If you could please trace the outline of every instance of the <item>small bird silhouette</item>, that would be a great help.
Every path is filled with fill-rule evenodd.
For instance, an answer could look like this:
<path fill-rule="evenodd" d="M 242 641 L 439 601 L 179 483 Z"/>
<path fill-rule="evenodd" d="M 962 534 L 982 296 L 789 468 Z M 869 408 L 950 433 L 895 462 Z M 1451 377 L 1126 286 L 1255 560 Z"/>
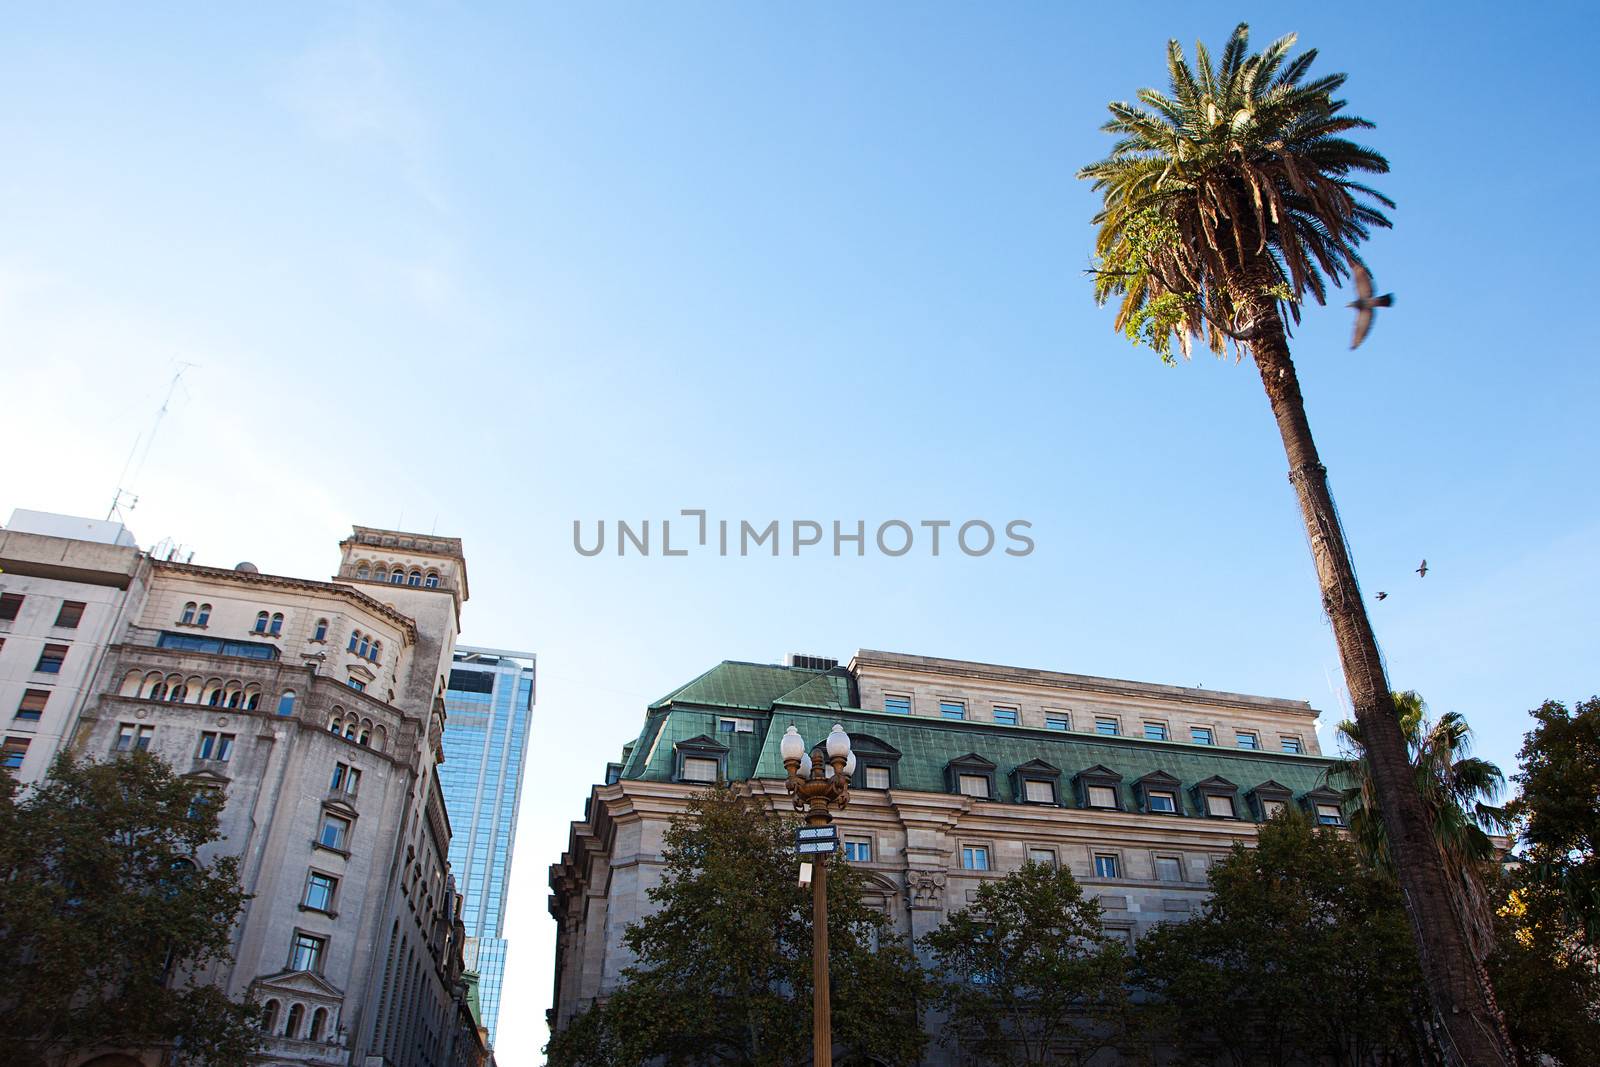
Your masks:
<path fill-rule="evenodd" d="M 1428 567 L 1426 559 L 1424 558 L 1415 572 L 1421 577 L 1425 577 L 1428 571 Z"/>
<path fill-rule="evenodd" d="M 1364 340 L 1373 325 L 1374 309 L 1381 307 L 1393 307 L 1394 297 L 1392 293 L 1374 297 L 1371 275 L 1363 265 L 1355 263 L 1352 271 L 1358 298 L 1346 305 L 1357 310 L 1352 341 L 1350 346 L 1352 350 L 1358 347 Z"/>
<path fill-rule="evenodd" d="M 1381 591 L 1376 593 L 1376 599 L 1380 601 L 1387 599 L 1388 595 L 1387 592 Z"/>

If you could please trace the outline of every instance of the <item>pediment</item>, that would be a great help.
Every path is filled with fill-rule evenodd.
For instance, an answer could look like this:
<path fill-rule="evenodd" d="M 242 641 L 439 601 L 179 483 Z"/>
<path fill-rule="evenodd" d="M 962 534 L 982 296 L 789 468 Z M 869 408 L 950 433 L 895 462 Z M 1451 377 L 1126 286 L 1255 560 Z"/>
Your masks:
<path fill-rule="evenodd" d="M 676 742 L 674 748 L 681 749 L 724 753 L 729 751 L 728 747 L 709 736 L 702 734 L 694 737 Z"/>
<path fill-rule="evenodd" d="M 203 787 L 213 787 L 222 788 L 231 783 L 231 778 L 209 769 L 201 769 L 184 775 L 184 779 Z"/>
<path fill-rule="evenodd" d="M 1158 769 L 1137 780 L 1137 784 L 1148 787 L 1167 789 L 1177 789 L 1181 784 L 1179 779 L 1167 772 Z"/>
<path fill-rule="evenodd" d="M 1023 775 L 1053 777 L 1058 777 L 1062 774 L 1059 768 L 1041 759 L 1034 758 L 1015 767 L 1016 772 Z"/>
<path fill-rule="evenodd" d="M 1293 791 L 1280 783 L 1270 779 L 1259 784 L 1251 790 L 1249 794 L 1265 798 L 1278 799 L 1288 799 L 1292 797 Z"/>
<path fill-rule="evenodd" d="M 1117 772 L 1099 763 L 1077 773 L 1076 777 L 1080 779 L 1113 782 L 1121 782 L 1122 776 Z"/>
<path fill-rule="evenodd" d="M 370 669 L 360 664 L 346 664 L 346 669 L 350 675 L 358 680 L 369 683 L 376 679 L 377 675 Z"/>
<path fill-rule="evenodd" d="M 852 750 L 860 756 L 868 755 L 883 756 L 898 759 L 902 754 L 899 750 L 878 738 L 871 735 L 851 733 L 851 740 Z"/>
<path fill-rule="evenodd" d="M 344 992 L 313 972 L 286 970 L 270 975 L 257 977 L 253 984 L 263 995 L 269 992 L 281 995 L 296 995 L 306 997 L 318 997 L 331 1001 L 342 1001 Z"/>
<path fill-rule="evenodd" d="M 1309 803 L 1342 803 L 1344 799 L 1344 794 L 1325 786 L 1320 786 L 1304 794 L 1304 800 Z"/>
<path fill-rule="evenodd" d="M 949 761 L 949 767 L 975 768 L 991 771 L 998 765 L 977 753 L 969 753 Z"/>
<path fill-rule="evenodd" d="M 1220 776 L 1215 775 L 1196 783 L 1195 787 L 1199 792 L 1220 793 L 1237 793 L 1239 787 L 1234 783 Z"/>

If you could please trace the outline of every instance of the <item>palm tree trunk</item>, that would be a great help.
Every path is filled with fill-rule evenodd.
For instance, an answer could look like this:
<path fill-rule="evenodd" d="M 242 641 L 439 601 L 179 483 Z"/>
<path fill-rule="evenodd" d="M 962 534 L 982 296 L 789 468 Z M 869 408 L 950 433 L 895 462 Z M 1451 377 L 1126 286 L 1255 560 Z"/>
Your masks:
<path fill-rule="evenodd" d="M 1516 1060 L 1485 971 L 1470 949 L 1461 918 L 1457 915 L 1447 870 L 1418 792 L 1384 668 L 1357 583 L 1350 555 L 1308 424 L 1281 317 L 1276 308 L 1261 297 L 1253 317 L 1259 333 L 1250 346 L 1282 438 L 1289 465 L 1289 479 L 1298 498 L 1326 612 L 1332 624 L 1346 683 L 1366 745 L 1371 773 L 1398 878 L 1412 926 L 1430 999 L 1443 1031 L 1440 1036 L 1449 1062 L 1479 1067 L 1510 1067 Z"/>

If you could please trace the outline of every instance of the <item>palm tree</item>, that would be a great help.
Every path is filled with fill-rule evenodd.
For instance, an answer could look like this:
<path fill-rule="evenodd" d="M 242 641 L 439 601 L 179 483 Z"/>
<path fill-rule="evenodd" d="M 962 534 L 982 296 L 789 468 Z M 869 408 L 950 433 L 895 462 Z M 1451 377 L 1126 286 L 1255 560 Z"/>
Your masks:
<path fill-rule="evenodd" d="M 1220 354 L 1229 346 L 1252 355 L 1278 426 L 1355 713 L 1365 741 L 1370 774 L 1447 1054 L 1456 1062 L 1497 1066 L 1514 1063 L 1514 1054 L 1453 902 L 1450 876 L 1414 782 L 1406 745 L 1342 529 L 1309 426 L 1286 338 L 1307 294 L 1323 303 L 1328 288 L 1364 267 L 1356 249 L 1375 227 L 1388 226 L 1389 199 L 1356 179 L 1388 171 L 1384 157 L 1344 136 L 1373 124 L 1349 114 L 1334 96 L 1347 79 L 1341 73 L 1308 78 L 1315 49 L 1291 58 L 1292 34 L 1250 55 L 1247 26 L 1237 27 L 1216 64 L 1201 45 L 1192 70 L 1175 40 L 1168 48 L 1171 96 L 1148 88 L 1139 93 L 1140 104 L 1112 102 L 1105 130 L 1119 137 L 1108 157 L 1081 170 L 1103 199 L 1098 215 L 1096 298 L 1122 297 L 1115 326 L 1171 360 L 1174 341 L 1186 356 L 1195 338 Z"/>
<path fill-rule="evenodd" d="M 1504 809 L 1493 804 L 1504 790 L 1505 776 L 1496 764 L 1471 755 L 1471 729 L 1460 714 L 1452 711 L 1432 722 L 1428 717 L 1426 704 L 1414 690 L 1392 694 L 1413 769 L 1414 788 L 1423 797 L 1438 847 L 1448 867 L 1457 905 L 1465 919 L 1475 955 L 1481 962 L 1493 948 L 1493 912 L 1483 885 L 1484 870 L 1496 860 L 1496 849 L 1488 831 L 1509 832 L 1514 824 Z M 1328 772 L 1329 783 L 1343 785 L 1345 813 L 1355 842 L 1373 867 L 1394 874 L 1393 858 L 1370 773 L 1361 726 L 1347 719 L 1336 728 L 1349 756 L 1335 762 Z"/>

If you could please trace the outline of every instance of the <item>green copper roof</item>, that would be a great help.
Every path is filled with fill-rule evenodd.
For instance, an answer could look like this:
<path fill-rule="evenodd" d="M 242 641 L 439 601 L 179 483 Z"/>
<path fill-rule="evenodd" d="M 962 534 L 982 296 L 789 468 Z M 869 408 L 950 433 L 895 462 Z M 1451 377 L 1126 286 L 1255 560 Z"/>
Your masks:
<path fill-rule="evenodd" d="M 778 743 L 787 726 L 793 724 L 811 746 L 821 741 L 834 722 L 841 722 L 864 752 L 874 740 L 899 752 L 894 768 L 894 788 L 931 792 L 948 792 L 947 765 L 973 753 L 995 763 L 995 801 L 1015 801 L 1011 773 L 1017 766 L 1037 759 L 1060 769 L 1062 802 L 1073 803 L 1072 777 L 1098 764 L 1121 774 L 1124 806 L 1134 807 L 1133 782 L 1158 770 L 1178 778 L 1183 786 L 1181 803 L 1186 814 L 1200 814 L 1191 787 L 1215 775 L 1238 785 L 1240 797 L 1270 779 L 1301 795 L 1323 784 L 1328 758 L 1006 726 L 988 723 L 893 715 L 850 706 L 850 678 L 842 671 L 827 672 L 729 661 L 721 664 L 652 705 L 638 740 L 631 747 L 622 778 L 671 781 L 676 770 L 675 745 L 702 737 L 726 748 L 728 779 L 785 778 Z M 720 732 L 718 720 L 732 716 L 753 720 L 754 732 Z"/>

